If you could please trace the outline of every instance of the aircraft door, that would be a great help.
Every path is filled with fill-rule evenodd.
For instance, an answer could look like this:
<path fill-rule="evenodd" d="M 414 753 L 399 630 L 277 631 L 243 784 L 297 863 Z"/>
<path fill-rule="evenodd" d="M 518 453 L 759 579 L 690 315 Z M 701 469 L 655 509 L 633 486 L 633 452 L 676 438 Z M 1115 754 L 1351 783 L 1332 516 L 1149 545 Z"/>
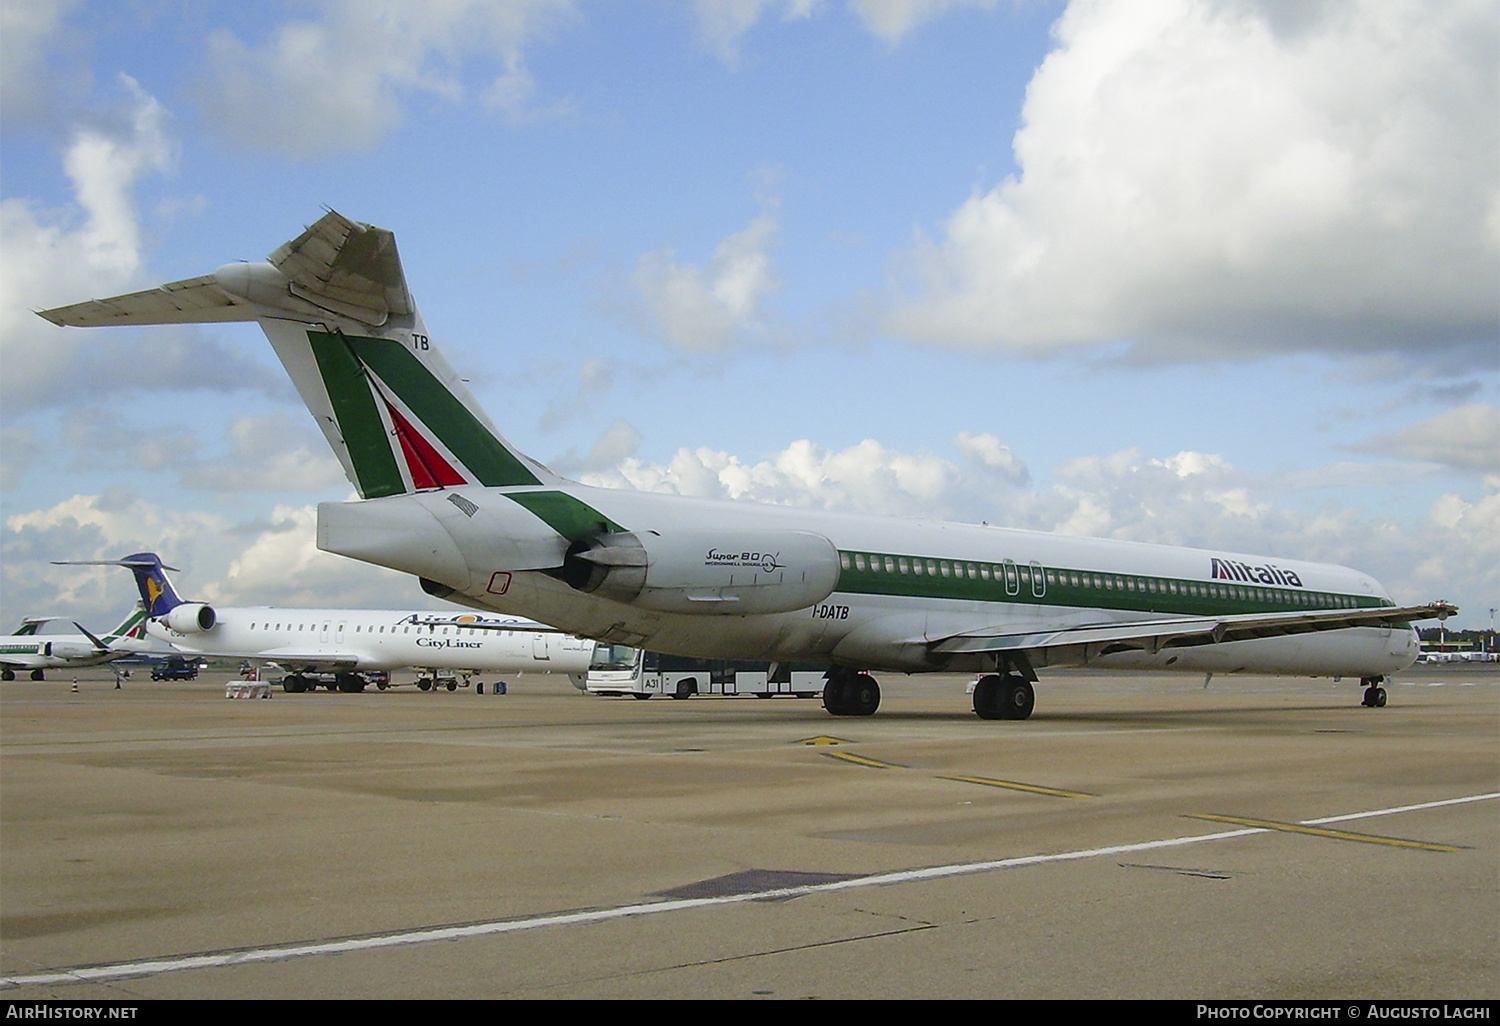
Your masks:
<path fill-rule="evenodd" d="M 550 660 L 548 648 L 548 636 L 543 633 L 538 633 L 533 635 L 533 657 L 538 660 Z"/>
<path fill-rule="evenodd" d="M 1003 564 L 1004 572 L 1005 589 L 1008 596 L 1018 596 L 1020 590 L 1019 571 L 1015 562 L 1010 559 L 1006 559 Z"/>

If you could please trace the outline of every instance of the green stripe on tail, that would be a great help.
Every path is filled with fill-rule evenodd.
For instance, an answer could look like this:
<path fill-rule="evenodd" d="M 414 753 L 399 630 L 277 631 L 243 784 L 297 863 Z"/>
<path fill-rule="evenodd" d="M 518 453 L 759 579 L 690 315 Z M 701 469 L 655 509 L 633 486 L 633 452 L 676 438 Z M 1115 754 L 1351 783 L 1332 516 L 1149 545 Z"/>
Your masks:
<path fill-rule="evenodd" d="M 541 484 L 539 480 L 514 452 L 504 444 L 401 343 L 388 339 L 353 336 L 344 337 L 356 357 L 372 370 L 401 400 L 483 486 L 491 487 Z"/>
<path fill-rule="evenodd" d="M 357 479 L 357 488 L 363 499 L 403 494 L 407 488 L 392 448 L 393 438 L 381 417 L 362 365 L 341 336 L 317 331 L 308 331 L 309 342 L 334 410 L 334 414 Z"/>

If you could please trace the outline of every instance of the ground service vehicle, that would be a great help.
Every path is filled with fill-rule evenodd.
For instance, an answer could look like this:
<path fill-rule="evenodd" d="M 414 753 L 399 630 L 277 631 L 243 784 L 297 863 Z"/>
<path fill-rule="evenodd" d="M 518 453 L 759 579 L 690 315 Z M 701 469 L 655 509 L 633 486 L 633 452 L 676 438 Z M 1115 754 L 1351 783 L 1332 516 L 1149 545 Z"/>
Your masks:
<path fill-rule="evenodd" d="M 818 664 L 779 663 L 686 657 L 644 650 L 617 644 L 598 643 L 596 647 L 584 690 L 599 695 L 631 695 L 642 700 L 660 694 L 682 699 L 701 694 L 773 696 L 780 694 L 812 699 L 822 693 L 827 670 Z"/>
<path fill-rule="evenodd" d="M 171 655 L 156 664 L 152 669 L 151 676 L 152 681 L 172 681 L 195 680 L 199 672 L 199 667 L 196 661 L 189 661 L 178 655 Z"/>

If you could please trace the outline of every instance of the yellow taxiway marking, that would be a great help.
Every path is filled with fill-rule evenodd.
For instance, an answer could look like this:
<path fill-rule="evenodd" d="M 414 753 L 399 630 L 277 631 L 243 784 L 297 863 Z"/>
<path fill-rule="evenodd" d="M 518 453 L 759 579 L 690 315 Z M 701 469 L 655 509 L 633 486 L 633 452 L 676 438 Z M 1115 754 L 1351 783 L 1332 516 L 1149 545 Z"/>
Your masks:
<path fill-rule="evenodd" d="M 939 779 L 970 783 L 1066 798 L 1086 798 L 1099 797 L 1095 794 L 1077 792 L 1037 785 L 974 776 L 954 775 L 942 775 Z"/>
<path fill-rule="evenodd" d="M 810 746 L 834 746 L 849 743 L 847 739 L 842 739 L 835 737 L 824 735 L 803 739 L 797 743 Z"/>
<path fill-rule="evenodd" d="M 910 768 L 903 765 L 881 761 L 848 753 L 821 753 L 826 757 L 870 767 L 883 769 L 894 768 Z"/>
<path fill-rule="evenodd" d="M 1242 817 L 1236 817 L 1212 814 L 1190 814 L 1185 818 L 1191 818 L 1287 832 L 1298 833 L 1330 838 L 1441 852 L 1455 852 L 1466 850 L 1463 846 L 1447 845 L 1336 830 L 1312 826 Z"/>

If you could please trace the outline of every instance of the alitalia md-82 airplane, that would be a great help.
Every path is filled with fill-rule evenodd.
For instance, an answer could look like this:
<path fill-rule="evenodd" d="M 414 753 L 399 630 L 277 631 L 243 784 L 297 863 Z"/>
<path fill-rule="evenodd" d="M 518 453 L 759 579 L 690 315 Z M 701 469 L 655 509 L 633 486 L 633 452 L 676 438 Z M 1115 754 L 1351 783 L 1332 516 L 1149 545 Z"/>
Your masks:
<path fill-rule="evenodd" d="M 91 666 L 112 661 L 147 650 L 151 647 L 144 637 L 145 610 L 138 604 L 118 627 L 98 638 L 74 621 L 79 633 L 38 634 L 39 626 L 59 618 L 53 617 L 27 617 L 14 634 L 0 638 L 0 680 L 13 681 L 17 670 L 28 672 L 31 680 L 45 680 L 45 670 Z"/>
<path fill-rule="evenodd" d="M 263 607 L 216 608 L 204 602 L 184 602 L 175 591 L 157 554 L 146 552 L 106 561 L 60 561 L 60 565 L 115 565 L 132 569 L 140 592 L 146 631 L 186 655 L 243 659 L 259 665 L 272 662 L 288 672 L 282 686 L 293 693 L 316 689 L 319 673 L 334 674 L 333 687 L 348 693 L 364 690 L 363 671 L 416 668 L 427 673 L 417 682 L 425 691 L 445 681 L 449 690 L 457 689 L 454 672 L 468 680 L 473 674 L 530 673 L 566 673 L 581 691 L 595 643 L 528 620 L 504 616 L 359 609 L 314 609 Z"/>
<path fill-rule="evenodd" d="M 407 286 L 392 232 L 329 212 L 262 263 L 230 263 L 209 274 L 138 293 L 41 312 L 54 324 L 79 326 L 258 321 L 361 498 L 318 506 L 318 544 L 322 549 L 417 575 L 427 593 L 477 608 L 528 616 L 589 637 L 681 655 L 826 663 L 823 704 L 834 715 L 870 715 L 881 699 L 873 672 L 978 671 L 973 708 L 984 719 L 1024 719 L 1032 712 L 1039 670 L 1058 667 L 1358 677 L 1368 705 L 1384 705 L 1383 677 L 1413 663 L 1418 648 L 1410 621 L 1450 615 L 1456 608 L 1444 602 L 1398 608 L 1376 580 L 1351 568 L 1281 558 L 591 487 L 562 479 L 506 441 L 432 342 Z"/>

